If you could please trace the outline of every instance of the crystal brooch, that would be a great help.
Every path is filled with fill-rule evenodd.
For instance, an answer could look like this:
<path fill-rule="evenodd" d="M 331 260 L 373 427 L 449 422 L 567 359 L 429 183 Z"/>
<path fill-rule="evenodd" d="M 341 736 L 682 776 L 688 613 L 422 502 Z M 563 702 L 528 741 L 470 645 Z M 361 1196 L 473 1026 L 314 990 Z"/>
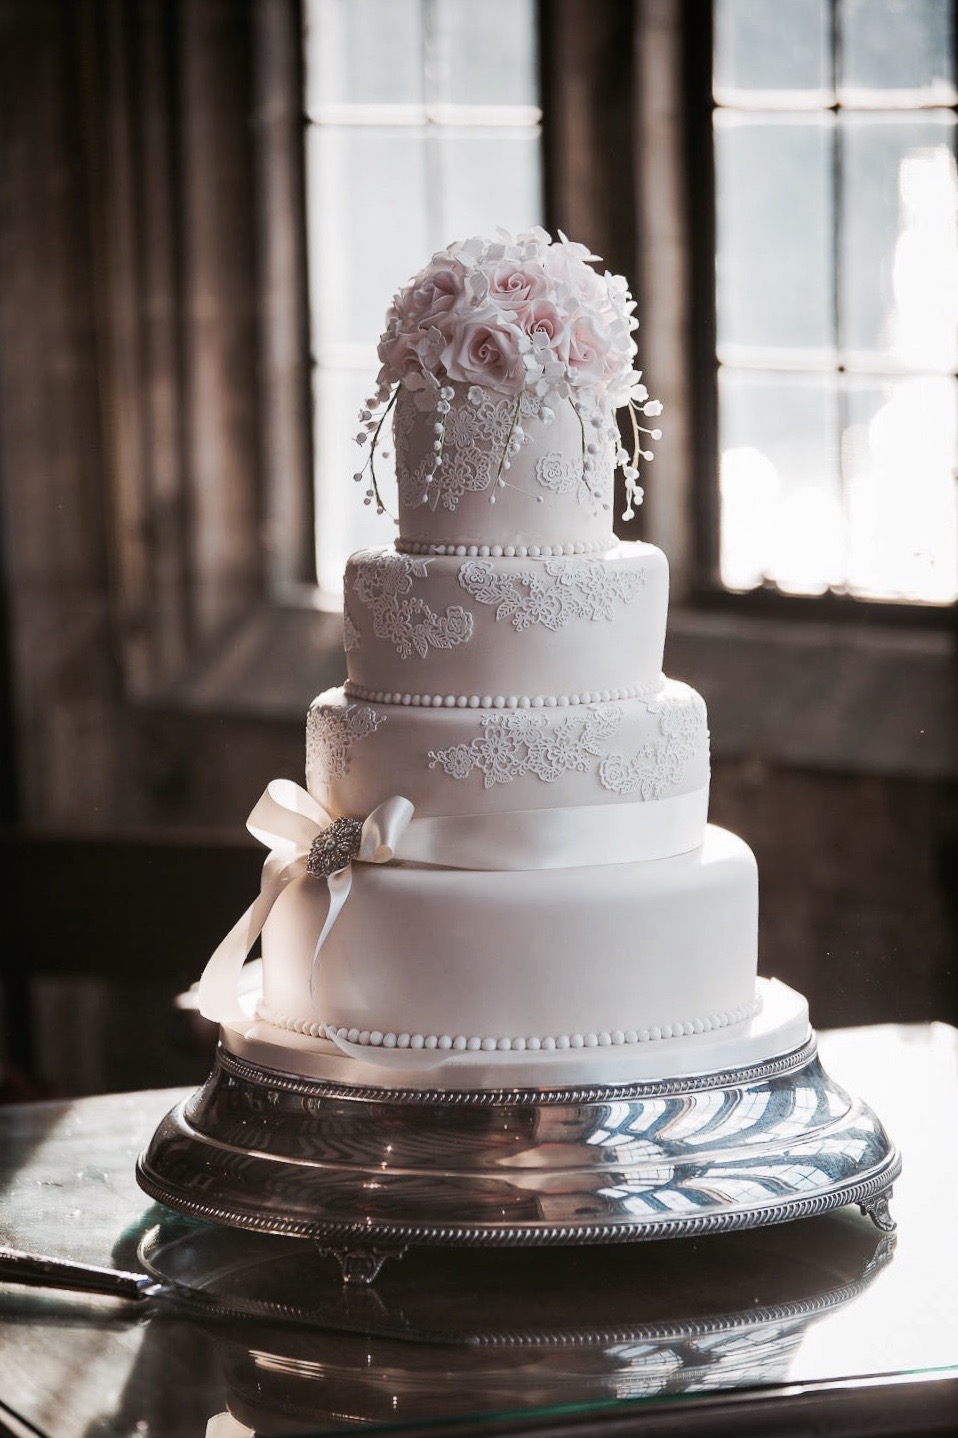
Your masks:
<path fill-rule="evenodd" d="M 307 860 L 307 872 L 314 877 L 326 877 L 348 865 L 359 854 L 362 834 L 362 821 L 354 818 L 338 818 L 315 837 L 312 842 Z"/>

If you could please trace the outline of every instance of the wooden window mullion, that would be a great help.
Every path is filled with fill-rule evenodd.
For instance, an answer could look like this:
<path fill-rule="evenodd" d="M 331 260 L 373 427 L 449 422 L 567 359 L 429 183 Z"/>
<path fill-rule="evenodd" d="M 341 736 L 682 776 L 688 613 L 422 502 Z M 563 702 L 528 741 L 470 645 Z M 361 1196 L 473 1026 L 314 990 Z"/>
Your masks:
<path fill-rule="evenodd" d="M 228 0 L 199 0 L 182 7 L 178 62 L 182 80 L 182 209 L 184 277 L 184 384 L 182 399 L 185 423 L 193 588 L 191 605 L 199 643 L 210 642 L 257 598 L 261 584 L 261 523 L 263 506 L 259 471 L 260 437 L 257 411 L 255 262 L 250 220 L 253 210 L 248 117 L 251 109 L 249 29 L 236 24 L 236 7 Z"/>

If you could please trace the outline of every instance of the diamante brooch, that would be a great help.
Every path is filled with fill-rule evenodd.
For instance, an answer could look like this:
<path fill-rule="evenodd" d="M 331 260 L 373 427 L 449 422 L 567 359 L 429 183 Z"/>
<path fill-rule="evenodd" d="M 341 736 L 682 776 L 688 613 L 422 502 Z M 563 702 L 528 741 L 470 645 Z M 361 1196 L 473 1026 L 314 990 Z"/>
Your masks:
<path fill-rule="evenodd" d="M 359 854 L 362 834 L 362 821 L 354 818 L 342 817 L 334 821 L 314 838 L 311 844 L 306 867 L 309 874 L 314 877 L 326 877 L 345 867 Z"/>

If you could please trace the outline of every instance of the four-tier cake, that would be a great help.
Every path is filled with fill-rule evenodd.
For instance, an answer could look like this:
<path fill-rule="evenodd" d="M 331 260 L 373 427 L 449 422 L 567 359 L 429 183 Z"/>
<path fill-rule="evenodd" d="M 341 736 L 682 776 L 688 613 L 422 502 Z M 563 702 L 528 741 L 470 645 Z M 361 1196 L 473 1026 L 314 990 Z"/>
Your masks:
<path fill-rule="evenodd" d="M 650 544 L 618 542 L 612 532 L 614 477 L 621 468 L 627 517 L 641 499 L 637 471 L 659 410 L 634 368 L 633 305 L 623 279 L 599 272 L 585 248 L 536 230 L 518 238 L 471 239 L 439 253 L 395 298 L 381 339 L 379 383 L 360 419 L 366 503 L 384 507 L 379 477 L 391 432 L 398 489 L 398 536 L 393 547 L 355 553 L 346 567 L 344 617 L 347 683 L 316 698 L 308 713 L 306 791 L 286 781 L 271 785 L 249 823 L 270 848 L 261 896 L 213 956 L 200 987 L 201 1007 L 287 1067 L 322 1077 L 398 1082 L 419 1069 L 440 1087 L 628 1081 L 761 1061 L 802 1046 L 809 1034 L 805 1000 L 778 983 L 757 979 L 757 871 L 745 842 L 707 823 L 709 746 L 705 703 L 693 689 L 662 674 L 668 595 L 666 556 Z M 241 968 L 262 931 L 262 978 L 241 1001 Z"/>
<path fill-rule="evenodd" d="M 823 1072 L 802 996 L 757 974 L 757 871 L 748 846 L 707 822 L 709 762 L 705 703 L 691 688 L 662 675 L 667 609 L 667 561 L 652 545 L 617 542 L 611 529 L 614 473 L 622 468 L 627 514 L 634 510 L 646 420 L 658 413 L 634 368 L 632 304 L 623 280 L 599 273 L 583 248 L 540 232 L 452 245 L 396 296 L 380 346 L 380 380 L 360 418 L 366 501 L 383 508 L 380 472 L 391 430 L 398 484 L 398 537 L 393 547 L 353 555 L 345 572 L 346 684 L 315 699 L 308 716 L 306 789 L 288 779 L 269 783 L 248 824 L 268 849 L 259 895 L 210 958 L 198 990 L 202 1011 L 220 1024 L 221 1041 L 208 1083 L 168 1114 L 138 1162 L 138 1180 L 150 1196 L 197 1219 L 316 1241 L 337 1259 L 346 1282 L 367 1282 L 411 1244 L 520 1245 L 634 1241 L 776 1223 L 856 1202 L 884 1229 L 900 1158 L 873 1113 Z M 623 448 L 615 415 L 624 408 L 633 444 Z M 245 962 L 261 937 L 261 963 Z"/>

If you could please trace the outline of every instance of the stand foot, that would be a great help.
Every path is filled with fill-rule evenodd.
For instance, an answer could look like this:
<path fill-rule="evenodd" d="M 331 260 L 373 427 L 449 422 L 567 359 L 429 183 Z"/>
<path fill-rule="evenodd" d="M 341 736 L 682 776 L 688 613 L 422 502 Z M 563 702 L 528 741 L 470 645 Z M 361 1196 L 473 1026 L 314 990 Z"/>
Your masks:
<path fill-rule="evenodd" d="M 893 1189 L 889 1187 L 876 1195 L 870 1200 L 859 1205 L 862 1214 L 870 1217 L 875 1225 L 884 1232 L 889 1233 L 895 1231 L 897 1224 L 891 1215 L 889 1204 Z"/>
<path fill-rule="evenodd" d="M 339 1247 L 317 1242 L 319 1253 L 335 1258 L 340 1268 L 343 1281 L 345 1285 L 369 1286 L 376 1280 L 385 1262 L 391 1258 L 400 1258 L 404 1256 L 407 1247 L 379 1247 L 369 1246 Z"/>

